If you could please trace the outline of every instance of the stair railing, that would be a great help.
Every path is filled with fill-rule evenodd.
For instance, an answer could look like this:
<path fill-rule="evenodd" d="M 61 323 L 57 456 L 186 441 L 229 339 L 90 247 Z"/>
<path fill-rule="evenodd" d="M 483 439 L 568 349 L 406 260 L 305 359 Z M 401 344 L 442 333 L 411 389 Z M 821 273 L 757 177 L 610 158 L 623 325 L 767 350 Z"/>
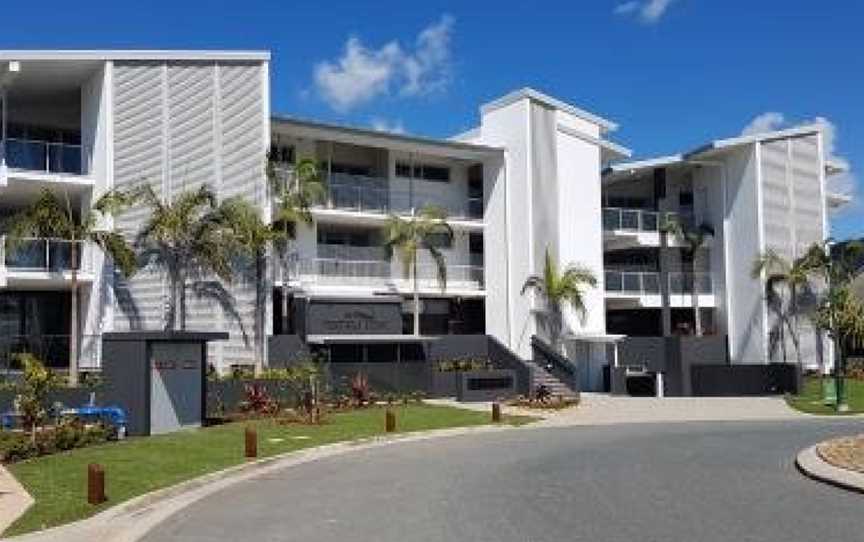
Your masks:
<path fill-rule="evenodd" d="M 566 357 L 554 350 L 551 346 L 535 335 L 531 338 L 531 345 L 535 364 L 545 369 L 577 395 L 580 393 L 579 371 L 578 366 Z"/>

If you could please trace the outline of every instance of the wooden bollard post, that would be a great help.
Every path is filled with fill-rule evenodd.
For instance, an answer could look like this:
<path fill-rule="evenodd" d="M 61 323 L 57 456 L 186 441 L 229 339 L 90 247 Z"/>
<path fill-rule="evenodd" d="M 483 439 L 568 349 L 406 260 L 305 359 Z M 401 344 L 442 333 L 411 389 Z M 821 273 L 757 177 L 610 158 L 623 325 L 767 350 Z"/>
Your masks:
<path fill-rule="evenodd" d="M 98 464 L 88 464 L 88 475 L 87 500 L 90 505 L 98 505 L 107 501 L 105 490 L 105 472 L 103 467 Z"/>
<path fill-rule="evenodd" d="M 499 423 L 501 420 L 501 408 L 500 403 L 496 402 L 492 402 L 492 421 L 495 423 Z"/>
<path fill-rule="evenodd" d="M 246 427 L 245 432 L 245 457 L 248 459 L 253 459 L 258 457 L 258 446 L 257 431 L 252 427 Z"/>
<path fill-rule="evenodd" d="M 396 428 L 396 418 L 395 414 L 388 408 L 385 415 L 385 428 L 387 433 L 395 432 Z"/>

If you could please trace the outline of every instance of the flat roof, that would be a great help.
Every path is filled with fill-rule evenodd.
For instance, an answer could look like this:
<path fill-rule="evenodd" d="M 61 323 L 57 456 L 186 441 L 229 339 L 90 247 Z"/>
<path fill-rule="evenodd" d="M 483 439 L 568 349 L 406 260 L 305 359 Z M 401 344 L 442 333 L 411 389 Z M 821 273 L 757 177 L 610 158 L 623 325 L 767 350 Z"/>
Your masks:
<path fill-rule="evenodd" d="M 383 147 L 401 146 L 407 149 L 416 149 L 417 146 L 426 147 L 430 150 L 437 149 L 453 151 L 457 154 L 474 157 L 498 155 L 504 152 L 503 148 L 471 143 L 388 132 L 369 128 L 340 125 L 280 115 L 275 115 L 270 118 L 274 125 L 292 126 L 317 131 L 344 136 L 343 141 L 349 143 L 355 143 L 354 138 L 361 138 L 370 143 L 376 143 Z"/>
<path fill-rule="evenodd" d="M 246 60 L 269 61 L 271 57 L 271 52 L 262 50 L 119 50 L 0 50 L 0 61 L 65 60 L 99 60 L 103 61 L 114 60 Z"/>
<path fill-rule="evenodd" d="M 575 116 L 596 124 L 600 126 L 603 131 L 613 131 L 618 128 L 618 124 L 553 97 L 529 87 L 523 87 L 485 104 L 481 105 L 481 113 L 486 113 L 504 107 L 522 99 L 530 99 L 544 104 L 556 109 L 562 110 Z"/>

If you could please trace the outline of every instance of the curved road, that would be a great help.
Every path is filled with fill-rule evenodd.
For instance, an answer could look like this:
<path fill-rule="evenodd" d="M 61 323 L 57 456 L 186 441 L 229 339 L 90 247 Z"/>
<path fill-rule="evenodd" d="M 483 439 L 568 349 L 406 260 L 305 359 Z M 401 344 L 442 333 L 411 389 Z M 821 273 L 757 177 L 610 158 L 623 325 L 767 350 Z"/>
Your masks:
<path fill-rule="evenodd" d="M 245 482 L 191 505 L 148 534 L 147 541 L 306 541 L 327 542 L 364 541 L 389 542 L 426 541 L 654 541 L 681 540 L 722 541 L 859 540 L 864 529 L 864 497 L 811 481 L 797 472 L 791 459 L 797 450 L 831 435 L 862 431 L 859 422 L 805 420 L 792 422 L 694 423 L 531 429 L 401 444 L 318 461 Z"/>

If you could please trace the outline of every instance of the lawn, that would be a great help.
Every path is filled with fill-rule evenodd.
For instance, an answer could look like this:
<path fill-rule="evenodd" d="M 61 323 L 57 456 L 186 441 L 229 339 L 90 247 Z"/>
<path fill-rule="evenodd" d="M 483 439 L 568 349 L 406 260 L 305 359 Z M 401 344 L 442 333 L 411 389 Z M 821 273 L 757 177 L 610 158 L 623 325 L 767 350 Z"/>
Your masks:
<path fill-rule="evenodd" d="M 375 407 L 330 415 L 324 424 L 317 426 L 298 425 L 281 425 L 271 420 L 229 424 L 159 436 L 136 438 L 35 459 L 11 465 L 9 469 L 34 497 L 35 505 L 3 534 L 9 536 L 50 527 L 85 518 L 128 499 L 243 462 L 243 435 L 245 427 L 250 424 L 257 426 L 259 438 L 259 456 L 264 457 L 321 445 L 379 435 L 384 432 L 384 409 Z M 403 432 L 483 425 L 490 423 L 490 414 L 448 407 L 426 405 L 394 406 L 397 417 L 397 431 Z M 105 466 L 108 502 L 99 507 L 86 504 L 86 469 L 91 462 Z M 506 417 L 505 424 L 527 424 L 532 418 Z"/>
<path fill-rule="evenodd" d="M 795 396 L 790 396 L 787 400 L 790 406 L 804 412 L 812 414 L 835 414 L 834 405 L 824 405 L 822 398 L 821 379 L 816 377 L 806 377 L 802 393 Z M 845 383 L 845 393 L 846 401 L 849 406 L 849 411 L 843 414 L 857 414 L 864 413 L 864 381 L 846 378 Z"/>

